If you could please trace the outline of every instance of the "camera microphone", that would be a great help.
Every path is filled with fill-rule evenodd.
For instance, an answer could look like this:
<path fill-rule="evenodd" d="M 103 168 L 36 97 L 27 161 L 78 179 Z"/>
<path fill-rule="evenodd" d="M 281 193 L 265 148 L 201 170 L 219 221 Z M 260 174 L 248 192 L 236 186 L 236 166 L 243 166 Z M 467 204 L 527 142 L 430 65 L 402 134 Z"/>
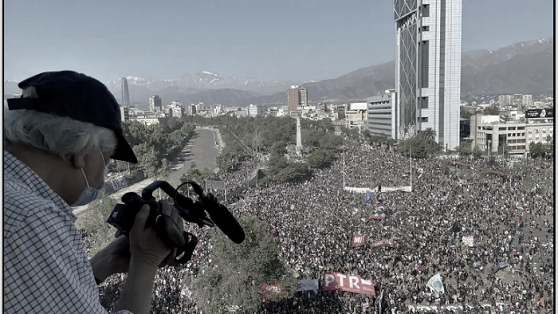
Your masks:
<path fill-rule="evenodd" d="M 215 196 L 210 193 L 206 194 L 198 184 L 194 182 L 189 182 L 191 185 L 194 191 L 200 198 L 201 203 L 205 206 L 210 218 L 221 231 L 232 241 L 237 244 L 242 243 L 245 239 L 245 233 L 243 229 L 234 217 L 226 207 L 218 202 Z"/>
<path fill-rule="evenodd" d="M 243 229 L 230 212 L 224 205 L 220 204 L 217 208 L 206 208 L 210 218 L 222 231 L 230 240 L 237 244 L 242 243 L 245 239 L 245 233 Z"/>

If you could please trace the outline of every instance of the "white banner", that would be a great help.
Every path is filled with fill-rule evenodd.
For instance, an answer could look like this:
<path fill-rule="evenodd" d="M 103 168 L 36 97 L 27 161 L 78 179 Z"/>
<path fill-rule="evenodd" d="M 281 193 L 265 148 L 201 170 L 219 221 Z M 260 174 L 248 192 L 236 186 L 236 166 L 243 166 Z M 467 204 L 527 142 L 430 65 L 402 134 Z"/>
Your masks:
<path fill-rule="evenodd" d="M 297 284 L 297 288 L 296 290 L 297 292 L 302 291 L 312 291 L 317 292 L 319 288 L 318 280 L 316 279 L 306 279 L 302 280 L 299 280 Z"/>
<path fill-rule="evenodd" d="M 386 187 L 382 186 L 382 192 L 402 191 L 405 192 L 412 192 L 412 190 L 411 186 L 407 186 L 393 187 Z"/>
<path fill-rule="evenodd" d="M 445 291 L 440 274 L 437 274 L 430 278 L 430 279 L 427 284 L 427 288 L 428 286 L 433 292 L 436 296 L 440 293 L 444 293 Z"/>
<path fill-rule="evenodd" d="M 462 239 L 463 243 L 468 246 L 470 247 L 474 247 L 474 237 L 472 236 L 463 236 Z"/>
<path fill-rule="evenodd" d="M 363 193 L 361 194 L 368 193 L 376 193 L 378 192 L 378 188 L 376 187 L 372 189 L 371 188 L 367 188 L 349 187 L 344 187 L 344 190 L 355 193 Z M 383 192 L 383 187 L 382 190 Z"/>
<path fill-rule="evenodd" d="M 377 193 L 378 191 L 378 187 L 370 188 L 347 187 L 346 187 L 344 187 L 344 190 L 355 193 L 363 193 L 361 194 L 370 193 Z M 388 187 L 387 187 L 383 186 L 381 188 L 381 192 L 391 192 L 395 191 L 412 192 L 412 190 L 411 186 Z"/>

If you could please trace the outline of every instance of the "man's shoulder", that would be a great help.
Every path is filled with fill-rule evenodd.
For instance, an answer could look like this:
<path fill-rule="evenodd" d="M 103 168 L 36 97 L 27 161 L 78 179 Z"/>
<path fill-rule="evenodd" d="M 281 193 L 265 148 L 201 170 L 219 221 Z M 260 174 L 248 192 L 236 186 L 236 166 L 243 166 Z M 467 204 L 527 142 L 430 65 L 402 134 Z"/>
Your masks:
<path fill-rule="evenodd" d="M 46 199 L 28 186 L 21 182 L 9 180 L 4 181 L 4 207 L 3 211 L 4 225 L 4 237 L 19 229 L 22 223 L 35 214 L 49 212 L 55 212 L 59 210 L 53 201 Z"/>

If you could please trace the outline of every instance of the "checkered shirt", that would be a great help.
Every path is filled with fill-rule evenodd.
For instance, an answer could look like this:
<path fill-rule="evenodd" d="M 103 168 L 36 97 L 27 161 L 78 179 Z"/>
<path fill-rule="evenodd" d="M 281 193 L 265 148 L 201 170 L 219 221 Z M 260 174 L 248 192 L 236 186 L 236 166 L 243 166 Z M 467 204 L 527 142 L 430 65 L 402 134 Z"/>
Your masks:
<path fill-rule="evenodd" d="M 90 262 L 84 250 L 80 233 L 74 224 L 76 218 L 71 209 L 33 170 L 4 149 L 4 247 L 4 274 L 3 293 L 4 313 L 107 313 L 100 303 L 98 290 Z M 132 314 L 128 311 L 119 311 L 118 314 Z"/>

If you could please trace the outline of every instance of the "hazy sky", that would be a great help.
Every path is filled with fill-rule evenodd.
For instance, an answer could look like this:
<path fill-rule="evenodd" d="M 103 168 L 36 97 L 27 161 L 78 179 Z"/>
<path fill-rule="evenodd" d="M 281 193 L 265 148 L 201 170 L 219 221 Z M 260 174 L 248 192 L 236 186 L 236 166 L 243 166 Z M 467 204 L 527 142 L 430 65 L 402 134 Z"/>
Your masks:
<path fill-rule="evenodd" d="M 318 80 L 337 77 L 362 67 L 383 63 L 394 59 L 394 43 L 393 0 L 115 0 L 5 0 L 4 8 L 4 79 L 20 80 L 42 71 L 72 69 L 105 80 L 126 76 L 149 76 L 163 78 L 174 78 L 183 74 L 206 70 L 229 76 Z M 463 0 L 463 51 L 478 49 L 495 49 L 521 41 L 553 37 L 553 0 Z"/>

